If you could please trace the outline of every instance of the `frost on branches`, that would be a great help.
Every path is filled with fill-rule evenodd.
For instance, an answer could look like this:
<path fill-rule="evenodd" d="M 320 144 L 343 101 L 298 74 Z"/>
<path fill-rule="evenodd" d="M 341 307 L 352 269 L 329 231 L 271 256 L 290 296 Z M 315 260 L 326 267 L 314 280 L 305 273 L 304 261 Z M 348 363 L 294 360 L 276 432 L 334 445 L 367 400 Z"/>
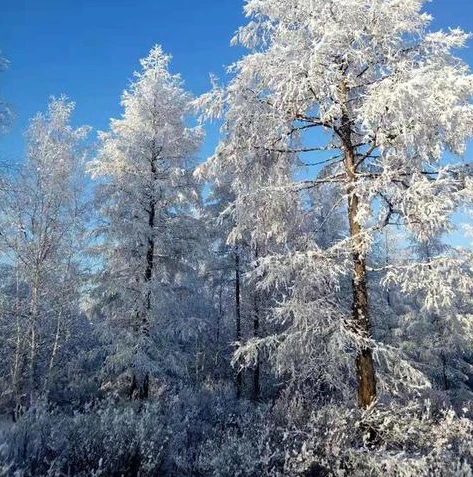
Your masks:
<path fill-rule="evenodd" d="M 99 144 L 84 176 L 86 129 L 70 125 L 74 105 L 64 97 L 50 101 L 48 113 L 35 116 L 28 129 L 24 167 L 0 178 L 0 372 L 5 378 L 0 384 L 0 476 L 116 476 L 289 477 L 334 476 L 472 477 L 473 473 L 473 256 L 471 244 L 453 245 L 460 217 L 473 218 L 473 168 L 464 157 L 473 134 L 473 75 L 454 52 L 465 46 L 470 36 L 457 29 L 434 33 L 422 0 L 246 0 L 247 25 L 238 30 L 234 42 L 246 48 L 248 53 L 231 67 L 227 84 L 214 79 L 211 91 L 195 99 L 184 90 L 180 76 L 169 73 L 170 57 L 154 46 L 122 96 L 122 117 L 111 120 L 109 131 L 99 133 Z M 203 140 L 203 126 L 196 126 L 192 114 L 198 112 L 202 121 L 217 119 L 222 129 L 216 150 L 204 163 L 195 160 Z M 89 179 L 95 191 L 95 215 L 90 207 Z"/>
<path fill-rule="evenodd" d="M 34 402 L 39 394 L 53 391 L 63 377 L 61 367 L 69 364 L 75 351 L 75 337 L 70 340 L 70 335 L 84 325 L 80 307 L 80 290 L 84 283 L 84 268 L 83 257 L 87 210 L 87 201 L 84 196 L 84 163 L 86 151 L 84 142 L 90 129 L 85 127 L 74 128 L 70 123 L 75 104 L 64 97 L 50 99 L 47 113 L 39 113 L 31 120 L 26 134 L 27 146 L 26 161 L 15 177 L 10 177 L 2 196 L 1 247 L 6 258 L 3 284 L 4 304 L 3 312 L 8 324 L 4 323 L 3 332 L 9 352 L 4 361 L 8 366 L 8 395 L 15 405 Z"/>
<path fill-rule="evenodd" d="M 259 285 L 264 287 L 287 278 L 288 296 L 274 306 L 274 317 L 288 324 L 283 333 L 269 339 L 284 354 L 284 343 L 311 333 L 322 337 L 332 327 L 343 337 L 333 351 L 334 356 L 354 349 L 358 384 L 358 403 L 364 409 L 377 399 L 374 354 L 383 351 L 383 344 L 374 342 L 368 283 L 367 258 L 378 233 L 385 227 L 395 224 L 425 243 L 452 228 L 451 216 L 461 202 L 471 198 L 471 184 L 461 163 L 446 163 L 444 152 L 461 155 L 473 131 L 473 78 L 466 66 L 451 51 L 463 47 L 469 35 L 457 29 L 446 32 L 429 32 L 430 16 L 422 11 L 424 1 L 400 0 L 292 1 L 249 0 L 244 9 L 251 22 L 239 30 L 234 40 L 251 51 L 231 68 L 235 77 L 227 87 L 216 87 L 199 100 L 207 115 L 225 118 L 224 139 L 209 166 L 219 173 L 230 170 L 236 195 L 235 206 L 253 196 L 282 196 L 295 203 L 310 190 L 329 185 L 338 190 L 333 212 L 345 207 L 345 235 L 322 250 L 311 244 L 315 231 L 307 230 L 302 250 L 266 257 L 260 261 L 261 270 L 273 269 Z M 425 292 L 426 306 L 447 300 L 460 269 L 456 260 L 446 255 L 432 258 L 432 262 L 440 261 L 450 278 L 446 280 L 421 280 L 418 286 Z M 337 298 L 336 287 L 331 281 L 348 273 L 352 284 L 351 306 Z M 287 164 L 277 185 L 273 184 L 271 163 L 262 166 L 258 157 L 271 157 Z M 265 182 L 251 191 L 242 190 L 240 184 L 262 167 L 266 169 Z M 265 234 L 269 238 L 277 220 L 273 220 L 269 229 L 256 215 L 256 220 L 242 225 L 252 234 Z M 392 268 L 388 278 L 408 293 L 412 281 L 407 272 Z M 294 181 L 293 171 L 306 163 L 304 180 Z M 229 239 L 241 234 L 237 226 Z M 240 351 L 251 352 L 253 342 Z M 288 249 L 301 247 L 291 242 Z M 340 374 L 333 380 L 344 382 Z M 333 260 L 342 267 L 338 272 Z M 276 262 L 282 268 L 275 273 Z M 319 260 L 310 265 L 315 255 Z"/>
<path fill-rule="evenodd" d="M 102 280 L 104 306 L 113 338 L 111 346 L 116 348 L 109 358 L 108 365 L 117 376 L 126 373 L 131 381 L 128 391 L 129 395 L 143 398 L 148 396 L 150 375 L 163 373 L 163 364 L 177 374 L 181 365 L 178 350 L 169 348 L 168 343 L 173 330 L 183 334 L 182 325 L 198 334 L 200 309 L 188 310 L 190 298 L 195 296 L 197 284 L 192 282 L 197 272 L 193 268 L 199 228 L 197 212 L 199 193 L 190 173 L 194 158 L 202 138 L 202 130 L 198 127 L 187 127 L 186 118 L 190 111 L 191 96 L 183 90 L 180 77 L 168 72 L 169 58 L 158 45 L 141 62 L 142 70 L 135 74 L 135 80 L 122 97 L 123 114 L 121 119 L 112 119 L 109 132 L 100 134 L 101 147 L 97 159 L 90 163 L 89 168 L 94 178 L 103 178 L 98 197 L 104 218 L 101 230 L 104 238 L 99 247 L 104 250 L 106 262 Z"/>

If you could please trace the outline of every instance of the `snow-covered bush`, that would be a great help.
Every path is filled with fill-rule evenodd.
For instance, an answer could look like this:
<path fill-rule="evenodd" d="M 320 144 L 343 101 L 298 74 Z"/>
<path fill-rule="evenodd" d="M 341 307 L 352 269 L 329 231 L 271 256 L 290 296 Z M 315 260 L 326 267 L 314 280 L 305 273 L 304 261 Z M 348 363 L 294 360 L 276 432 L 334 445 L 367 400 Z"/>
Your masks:
<path fill-rule="evenodd" d="M 307 395 L 283 395 L 273 406 L 263 405 L 256 406 L 246 401 L 236 401 L 227 389 L 208 389 L 184 388 L 175 393 L 169 393 L 155 402 L 121 404 L 103 403 L 69 415 L 50 409 L 44 404 L 30 410 L 2 436 L 5 443 L 0 450 L 3 476 L 102 476 L 239 477 L 378 476 L 415 477 L 419 476 L 468 477 L 473 476 L 473 422 L 469 417 L 473 409 L 466 407 L 458 414 L 442 405 L 440 400 L 411 401 L 380 403 L 365 411 L 344 404 L 317 402 Z"/>
<path fill-rule="evenodd" d="M 109 406 L 99 409 L 90 409 L 86 412 L 66 415 L 42 407 L 29 410 L 7 434 L 8 445 L 3 448 L 3 457 L 12 470 L 23 476 L 53 476 L 74 475 L 78 476 L 101 475 L 155 475 L 164 463 L 165 451 L 169 439 L 166 424 L 159 414 L 159 408 L 146 408 L 141 410 L 131 407 L 115 407 Z"/>
<path fill-rule="evenodd" d="M 428 400 L 422 404 L 412 401 L 405 403 L 392 403 L 388 405 L 379 405 L 363 412 L 357 409 L 329 404 L 312 413 L 304 428 L 292 430 L 288 428 L 285 433 L 286 461 L 281 475 L 302 476 L 330 475 L 337 476 L 401 476 L 406 477 L 429 476 L 471 476 L 473 469 L 473 422 L 465 415 L 457 415 L 453 410 L 436 407 Z"/>
<path fill-rule="evenodd" d="M 0 450 L 0 456 L 6 470 L 1 475 L 15 475 L 27 477 L 53 476 L 58 477 L 66 475 L 83 476 L 145 476 L 168 475 L 173 476 L 196 475 L 201 444 L 214 438 L 214 434 L 220 435 L 221 430 L 231 429 L 235 422 L 241 421 L 245 415 L 250 416 L 248 403 L 237 404 L 232 394 L 226 389 L 202 389 L 184 388 L 177 392 L 173 391 L 162 395 L 161 399 L 148 403 L 130 402 L 126 403 L 106 402 L 91 405 L 86 409 L 69 414 L 57 409 L 49 409 L 44 402 L 30 409 L 3 434 L 1 441 L 6 442 Z"/>

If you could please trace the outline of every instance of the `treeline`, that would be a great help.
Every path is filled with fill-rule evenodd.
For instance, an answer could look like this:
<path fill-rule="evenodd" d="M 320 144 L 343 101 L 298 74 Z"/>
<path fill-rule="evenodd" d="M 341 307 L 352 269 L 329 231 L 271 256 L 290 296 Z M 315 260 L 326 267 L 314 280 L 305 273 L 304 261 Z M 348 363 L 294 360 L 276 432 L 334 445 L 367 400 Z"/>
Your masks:
<path fill-rule="evenodd" d="M 470 246 L 452 247 L 450 234 L 459 226 L 459 213 L 469 217 L 473 196 L 472 167 L 462 156 L 473 134 L 473 76 L 452 51 L 465 45 L 469 36 L 459 30 L 431 33 L 422 0 L 248 0 L 244 9 L 250 21 L 234 38 L 250 52 L 231 68 L 232 79 L 196 99 L 186 92 L 180 76 L 169 72 L 170 57 L 155 45 L 121 98 L 122 113 L 91 147 L 91 128 L 72 126 L 73 103 L 67 97 L 51 98 L 47 111 L 32 118 L 26 136 L 25 158 L 20 168 L 3 174 L 0 195 L 1 315 L 0 407 L 5 417 L 0 434 L 1 476 L 320 476 L 330 475 L 469 476 L 473 471 L 473 299 L 473 253 Z M 222 124 L 220 141 L 212 158 L 197 160 L 207 122 L 217 118 Z M 6 125 L 8 107 L 0 115 Z"/>

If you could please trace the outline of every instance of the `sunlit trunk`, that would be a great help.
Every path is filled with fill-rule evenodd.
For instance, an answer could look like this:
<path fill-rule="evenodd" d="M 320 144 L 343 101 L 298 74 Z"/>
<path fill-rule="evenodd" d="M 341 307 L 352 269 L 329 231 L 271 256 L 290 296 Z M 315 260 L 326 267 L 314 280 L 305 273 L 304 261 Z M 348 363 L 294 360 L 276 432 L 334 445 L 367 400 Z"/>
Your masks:
<path fill-rule="evenodd" d="M 356 148 L 353 144 L 350 117 L 347 106 L 347 87 L 342 83 L 341 92 L 343 113 L 341 126 L 338 132 L 343 145 L 344 155 L 344 163 L 347 180 L 348 212 L 349 229 L 352 246 L 352 261 L 353 265 L 352 274 L 353 291 L 352 322 L 355 331 L 361 339 L 361 345 L 356 358 L 356 369 L 358 380 L 358 402 L 360 407 L 364 409 L 370 406 L 376 398 L 376 381 L 372 349 L 367 342 L 371 336 L 371 328 L 368 299 L 366 258 L 363 248 L 362 227 L 359 221 L 359 197 L 356 190 L 357 177 L 356 168 Z"/>

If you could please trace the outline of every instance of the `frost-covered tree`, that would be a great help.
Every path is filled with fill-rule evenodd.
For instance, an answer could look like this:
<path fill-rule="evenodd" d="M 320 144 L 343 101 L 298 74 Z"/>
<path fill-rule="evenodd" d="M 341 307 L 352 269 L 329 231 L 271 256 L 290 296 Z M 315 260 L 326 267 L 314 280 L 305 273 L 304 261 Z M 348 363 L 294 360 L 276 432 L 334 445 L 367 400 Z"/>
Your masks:
<path fill-rule="evenodd" d="M 170 335 L 174 335 L 175 343 L 184 343 L 190 334 L 200 334 L 203 300 L 199 301 L 196 262 L 199 255 L 199 231 L 198 209 L 199 193 L 192 176 L 194 157 L 202 138 L 202 129 L 188 126 L 187 119 L 191 109 L 191 97 L 182 87 L 180 76 L 171 74 L 168 69 L 170 58 L 156 45 L 141 62 L 142 71 L 135 73 L 134 81 L 122 97 L 123 114 L 121 119 L 112 119 L 109 132 L 100 134 L 100 148 L 98 156 L 89 166 L 92 176 L 100 181 L 98 198 L 103 218 L 103 239 L 101 245 L 105 262 L 102 280 L 103 304 L 113 338 L 112 345 L 115 349 L 109 357 L 108 363 L 114 374 L 132 379 L 127 393 L 132 397 L 146 398 L 149 393 L 149 380 L 151 375 L 163 374 L 164 368 L 171 372 L 182 372 L 178 349 L 169 347 Z"/>
<path fill-rule="evenodd" d="M 84 173 L 83 169 L 86 151 L 84 142 L 89 130 L 88 126 L 76 128 L 71 125 L 71 118 L 75 105 L 65 97 L 51 99 L 46 114 L 39 113 L 31 121 L 26 134 L 27 145 L 25 162 L 19 173 L 12 178 L 2 204 L 2 248 L 12 269 L 5 291 L 8 296 L 5 316 L 10 322 L 10 333 L 5 337 L 11 350 L 9 388 L 17 402 L 25 392 L 31 400 L 38 392 L 47 389 L 57 370 L 65 366 L 64 360 L 68 352 L 72 352 L 73 340 L 66 345 L 80 313 L 80 291 L 83 284 L 83 259 L 87 204 L 84 194 Z"/>
<path fill-rule="evenodd" d="M 0 475 L 45 476 L 125 475 L 182 477 L 347 475 L 354 476 L 473 476 L 473 247 L 455 247 L 449 242 L 460 212 L 473 214 L 473 169 L 459 158 L 473 132 L 473 77 L 452 51 L 466 43 L 467 36 L 458 30 L 431 34 L 423 0 L 245 0 L 249 24 L 239 30 L 235 40 L 251 51 L 231 68 L 230 82 L 195 101 L 184 90 L 180 77 L 169 72 L 170 57 L 157 46 L 150 51 L 122 97 L 123 112 L 99 138 L 97 153 L 87 166 L 97 189 L 95 222 L 87 221 L 91 196 L 89 177 L 82 174 L 87 129 L 70 125 L 74 106 L 66 98 L 52 99 L 48 112 L 34 117 L 27 134 L 25 164 L 0 185 L 0 376 Z M 197 105 L 206 117 L 222 120 L 221 138 L 214 155 L 195 169 L 203 129 L 194 125 L 191 114 Z M 15 423 L 8 423 L 4 412 L 15 406 Z"/>
<path fill-rule="evenodd" d="M 471 322 L 472 304 L 470 297 L 472 274 L 471 266 L 468 262 L 469 253 L 460 251 L 449 245 L 438 236 L 427 242 L 412 241 L 410 246 L 404 247 L 403 258 L 393 258 L 386 268 L 385 273 L 388 283 L 385 292 L 389 300 L 388 305 L 396 318 L 392 326 L 390 339 L 430 378 L 432 386 L 446 393 L 457 406 L 466 400 L 471 392 L 472 360 Z M 390 279 L 404 273 L 411 278 L 402 280 Z M 443 288 L 449 290 L 447 294 L 437 291 Z M 452 264 L 458 268 L 454 271 L 451 270 Z M 410 292 L 411 287 L 415 289 L 415 293 Z M 424 280 L 430 282 L 423 285 Z M 412 285 L 409 281 L 416 281 Z"/>
<path fill-rule="evenodd" d="M 294 181 L 292 166 L 287 167 L 286 177 L 278 187 L 287 190 L 287 196 L 328 183 L 337 184 L 342 192 L 340 199 L 345 203 L 348 234 L 329 249 L 321 251 L 317 246 L 285 257 L 285 273 L 294 275 L 297 268 L 304 271 L 293 289 L 298 297 L 298 311 L 318 300 L 319 310 L 314 306 L 301 324 L 305 330 L 316 327 L 322 316 L 343 330 L 346 344 L 338 343 L 338 349 L 355 348 L 359 406 L 366 408 L 376 399 L 376 381 L 373 354 L 372 323 L 367 282 L 367 257 L 376 233 L 389 223 L 398 223 L 419 239 L 426 241 L 451 227 L 451 215 L 470 187 L 460 167 L 447 163 L 444 153 L 462 154 L 473 131 L 473 111 L 471 103 L 473 80 L 466 65 L 453 55 L 452 49 L 464 47 L 468 35 L 457 29 L 446 32 L 429 32 L 430 16 L 422 11 L 424 0 L 324 0 L 302 1 L 248 0 L 244 9 L 251 21 L 237 33 L 234 41 L 250 49 L 250 53 L 233 66 L 234 78 L 227 88 L 217 88 L 202 100 L 209 115 L 225 115 L 227 136 L 213 167 L 229 167 L 242 172 L 239 181 L 243 181 L 245 167 L 259 155 L 278 155 L 293 166 L 309 153 L 316 158 L 310 162 L 325 166 L 302 180 Z M 345 320 L 347 310 L 332 298 L 341 274 L 346 273 L 348 262 L 352 285 L 351 320 Z M 426 292 L 427 301 L 435 294 L 441 300 L 451 293 L 451 286 L 459 281 L 450 277 L 435 284 L 435 292 Z M 242 193 L 244 200 L 279 189 L 266 182 L 259 189 Z M 458 267 L 456 258 L 441 257 L 442 272 L 452 275 Z M 412 282 L 412 275 L 402 272 L 391 276 L 398 284 Z M 252 228 L 261 234 L 272 234 L 272 222 Z M 276 265 L 269 257 L 265 268 L 268 277 Z M 432 288 L 433 280 L 421 280 L 419 286 Z M 272 278 L 280 281 L 284 271 L 280 269 Z M 415 292 L 414 287 L 405 286 L 406 291 Z"/>
<path fill-rule="evenodd" d="M 234 265 L 235 283 L 233 300 L 235 304 L 235 341 L 239 346 L 248 339 L 253 343 L 259 342 L 265 333 L 265 319 L 271 304 L 275 304 L 279 293 L 274 288 L 266 290 L 260 289 L 256 277 L 260 259 L 270 253 L 280 252 L 295 237 L 302 224 L 300 200 L 296 197 L 286 194 L 284 188 L 290 175 L 291 163 L 284 154 L 253 150 L 247 154 L 241 154 L 232 141 L 236 134 L 245 137 L 245 125 L 236 133 L 232 130 L 234 117 L 227 118 L 223 131 L 227 133 L 213 157 L 198 169 L 199 174 L 213 181 L 214 197 L 220 205 L 220 224 Z M 252 369 L 252 399 L 258 401 L 261 389 L 261 353 L 255 348 L 250 359 L 246 360 Z M 237 358 L 234 362 L 237 372 L 237 394 L 242 395 L 242 368 L 244 360 Z M 203 107 L 204 115 L 213 116 L 212 106 L 208 102 L 208 98 L 204 96 L 199 102 Z M 243 109 L 248 106 L 243 97 L 237 107 Z"/>

